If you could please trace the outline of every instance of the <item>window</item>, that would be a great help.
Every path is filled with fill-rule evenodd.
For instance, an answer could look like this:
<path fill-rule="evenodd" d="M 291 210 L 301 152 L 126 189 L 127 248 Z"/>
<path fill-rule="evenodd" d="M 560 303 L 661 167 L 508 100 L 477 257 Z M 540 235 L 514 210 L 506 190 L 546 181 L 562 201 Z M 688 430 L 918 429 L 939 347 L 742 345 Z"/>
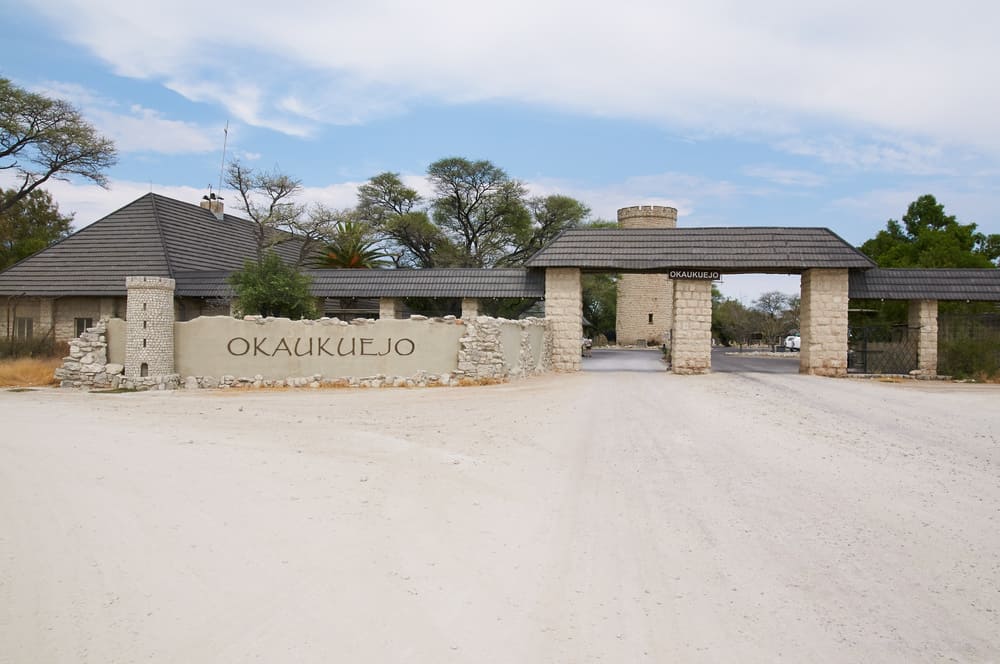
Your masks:
<path fill-rule="evenodd" d="M 93 318 L 74 318 L 75 326 L 75 336 L 78 337 L 82 335 L 88 328 L 93 327 Z"/>
<path fill-rule="evenodd" d="M 648 322 L 649 324 L 653 324 L 653 313 L 649 313 L 648 316 Z"/>
<path fill-rule="evenodd" d="M 26 317 L 15 318 L 15 338 L 28 339 L 33 336 L 33 319 Z"/>

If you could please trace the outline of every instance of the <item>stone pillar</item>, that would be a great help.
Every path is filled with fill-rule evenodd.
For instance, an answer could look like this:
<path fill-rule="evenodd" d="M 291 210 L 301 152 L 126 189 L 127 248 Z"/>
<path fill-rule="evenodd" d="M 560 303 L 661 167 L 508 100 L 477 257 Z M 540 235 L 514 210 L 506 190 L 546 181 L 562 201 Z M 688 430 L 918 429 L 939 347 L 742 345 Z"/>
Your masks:
<path fill-rule="evenodd" d="M 169 278 L 136 276 L 126 278 L 127 297 L 126 312 L 127 326 L 125 372 L 127 378 L 170 375 L 174 373 L 174 317 L 173 298 L 175 281 Z"/>
<path fill-rule="evenodd" d="M 803 272 L 801 279 L 801 309 L 800 322 L 801 332 L 800 372 L 824 376 L 845 376 L 847 372 L 848 338 L 848 269 L 811 269 Z"/>
<path fill-rule="evenodd" d="M 665 343 L 672 325 L 673 299 L 672 283 L 664 274 L 621 274 L 617 286 L 616 340 L 619 345 L 627 345 L 639 342 L 652 342 L 658 345 Z M 618 224 L 621 229 L 647 229 L 676 228 L 677 210 L 671 207 L 659 206 L 634 206 L 618 210 Z"/>
<path fill-rule="evenodd" d="M 461 319 L 466 320 L 472 320 L 479 316 L 479 300 L 476 298 L 462 298 L 461 303 Z"/>
<path fill-rule="evenodd" d="M 402 301 L 398 298 L 383 297 L 379 299 L 379 319 L 393 319 L 400 318 L 402 313 Z"/>
<path fill-rule="evenodd" d="M 671 363 L 673 372 L 679 374 L 699 374 L 709 372 L 711 368 L 711 323 L 712 317 L 711 280 L 674 280 L 673 285 L 673 329 L 671 345 Z"/>
<path fill-rule="evenodd" d="M 917 363 L 916 370 L 918 374 L 933 376 L 937 374 L 938 347 L 938 300 L 909 300 L 908 324 L 912 334 L 915 328 L 918 334 L 917 351 Z"/>
<path fill-rule="evenodd" d="M 581 271 L 576 268 L 547 268 L 545 272 L 545 316 L 548 322 L 548 332 L 550 336 L 551 366 L 554 371 L 579 371 L 581 362 L 582 320 L 582 300 Z"/>

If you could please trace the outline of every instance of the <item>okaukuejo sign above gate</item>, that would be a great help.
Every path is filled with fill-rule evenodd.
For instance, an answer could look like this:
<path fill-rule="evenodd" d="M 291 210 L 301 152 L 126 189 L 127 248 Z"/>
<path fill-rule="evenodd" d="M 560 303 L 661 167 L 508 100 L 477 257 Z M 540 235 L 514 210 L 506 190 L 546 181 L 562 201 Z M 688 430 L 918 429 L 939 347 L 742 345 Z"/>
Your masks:
<path fill-rule="evenodd" d="M 693 270 L 668 270 L 668 277 L 671 279 L 710 280 L 718 280 L 722 277 L 719 271 Z"/>

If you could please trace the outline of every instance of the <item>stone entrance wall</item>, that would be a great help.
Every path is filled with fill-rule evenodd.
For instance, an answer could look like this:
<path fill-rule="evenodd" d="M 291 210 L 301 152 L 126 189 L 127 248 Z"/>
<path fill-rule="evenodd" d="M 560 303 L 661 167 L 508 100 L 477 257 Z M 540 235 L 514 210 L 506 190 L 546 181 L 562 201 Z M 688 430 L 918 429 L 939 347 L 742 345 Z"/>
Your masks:
<path fill-rule="evenodd" d="M 549 370 L 551 341 L 546 332 L 549 323 L 544 319 L 507 320 L 478 315 L 469 320 L 412 316 L 408 319 L 355 319 L 349 323 L 333 318 L 293 321 L 287 319 L 251 317 L 237 319 L 227 316 L 203 317 L 188 322 L 174 322 L 170 308 L 173 279 L 129 277 L 129 320 L 104 319 L 71 343 L 71 353 L 57 373 L 63 387 L 157 389 L 244 386 L 319 386 L 323 384 L 377 386 L 451 385 L 470 380 L 501 380 Z M 124 356 L 123 365 L 109 361 Z"/>

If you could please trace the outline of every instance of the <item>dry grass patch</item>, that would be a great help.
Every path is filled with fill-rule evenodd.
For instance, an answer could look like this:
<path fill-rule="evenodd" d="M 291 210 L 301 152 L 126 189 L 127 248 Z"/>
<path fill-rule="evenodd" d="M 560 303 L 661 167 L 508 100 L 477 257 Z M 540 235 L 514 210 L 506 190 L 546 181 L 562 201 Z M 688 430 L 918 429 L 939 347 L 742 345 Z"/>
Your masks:
<path fill-rule="evenodd" d="M 61 358 L 18 358 L 7 360 L 0 360 L 0 387 L 25 387 L 57 385 L 58 381 L 54 377 L 54 372 L 63 363 Z"/>

